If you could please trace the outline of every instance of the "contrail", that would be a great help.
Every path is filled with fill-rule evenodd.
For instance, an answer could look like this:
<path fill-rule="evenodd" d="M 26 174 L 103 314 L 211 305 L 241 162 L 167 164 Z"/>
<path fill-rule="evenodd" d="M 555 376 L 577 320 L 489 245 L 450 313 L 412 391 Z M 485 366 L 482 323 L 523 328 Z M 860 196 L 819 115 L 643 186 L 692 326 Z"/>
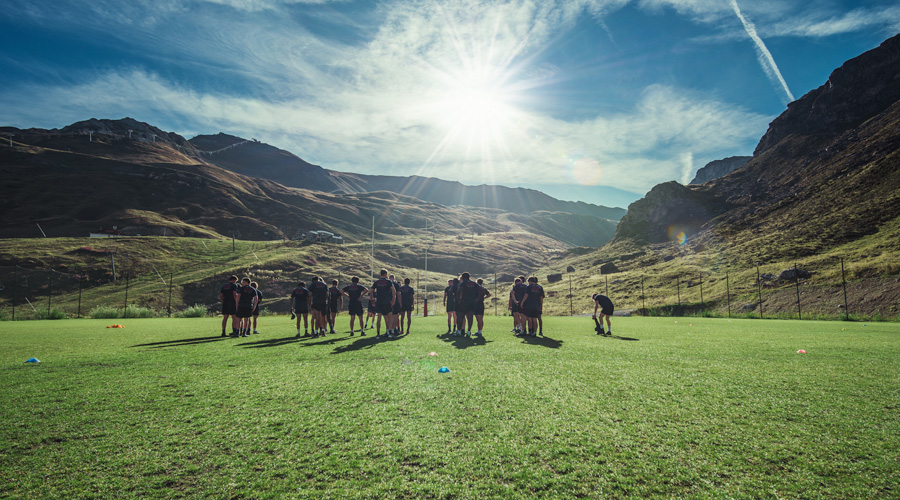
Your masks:
<path fill-rule="evenodd" d="M 742 23 L 747 33 L 754 42 L 759 52 L 759 58 L 764 70 L 769 78 L 774 82 L 780 83 L 790 103 L 795 99 L 775 62 L 773 57 L 762 40 L 758 35 L 754 25 L 744 17 L 736 0 L 731 0 L 731 5 L 735 13 Z"/>

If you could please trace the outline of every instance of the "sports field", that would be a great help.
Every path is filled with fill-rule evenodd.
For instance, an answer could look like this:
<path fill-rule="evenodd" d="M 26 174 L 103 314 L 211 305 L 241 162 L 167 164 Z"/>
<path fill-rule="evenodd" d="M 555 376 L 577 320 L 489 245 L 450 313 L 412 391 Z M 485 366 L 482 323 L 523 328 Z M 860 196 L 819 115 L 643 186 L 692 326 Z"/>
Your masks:
<path fill-rule="evenodd" d="M 124 329 L 107 329 L 115 320 L 30 321 L 0 323 L 0 497 L 9 498 L 634 498 L 900 498 L 900 324 L 670 318 L 614 318 L 612 338 L 595 336 L 590 318 L 545 318 L 545 337 L 525 340 L 511 336 L 509 318 L 487 317 L 486 341 L 447 337 L 444 318 L 414 319 L 411 336 L 383 341 L 341 333 L 318 339 L 298 339 L 288 317 L 265 317 L 259 324 L 263 334 L 245 338 L 220 338 L 219 318 L 118 320 Z M 341 315 L 338 322 L 346 331 L 349 317 Z M 42 363 L 23 363 L 33 356 Z"/>

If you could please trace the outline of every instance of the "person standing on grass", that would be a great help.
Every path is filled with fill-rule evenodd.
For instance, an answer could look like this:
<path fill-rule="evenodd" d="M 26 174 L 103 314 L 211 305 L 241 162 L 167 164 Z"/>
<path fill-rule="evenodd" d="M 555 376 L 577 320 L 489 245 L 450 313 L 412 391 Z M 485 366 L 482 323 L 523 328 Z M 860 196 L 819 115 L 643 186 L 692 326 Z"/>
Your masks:
<path fill-rule="evenodd" d="M 310 288 L 310 293 L 312 297 L 312 311 L 314 326 L 313 338 L 321 336 L 325 338 L 326 332 L 326 326 L 327 322 L 326 317 L 328 309 L 328 287 L 320 277 L 314 276 Z"/>
<path fill-rule="evenodd" d="M 352 276 L 350 285 L 344 287 L 341 292 L 344 296 L 348 297 L 348 309 L 350 317 L 350 336 L 354 336 L 354 321 L 358 316 L 360 327 L 360 332 L 361 336 L 365 336 L 364 330 L 363 313 L 363 307 L 361 301 L 361 296 L 369 291 L 367 288 L 359 284 L 359 278 L 356 276 Z"/>
<path fill-rule="evenodd" d="M 483 336 L 483 326 L 484 322 L 483 318 L 485 309 L 484 299 L 491 297 L 490 293 L 483 285 L 483 279 L 479 278 L 476 281 L 480 288 L 480 292 L 475 303 L 474 313 L 477 323 L 478 330 L 477 334 L 478 338 Z"/>
<path fill-rule="evenodd" d="M 612 302 L 607 296 L 598 293 L 591 295 L 595 305 L 593 316 L 592 316 L 596 325 L 595 329 L 598 335 L 604 335 L 611 336 L 611 318 L 614 312 L 614 306 Z M 604 334 L 603 323 L 603 318 L 606 317 L 607 329 Z M 598 307 L 600 311 L 599 318 L 598 315 Z"/>
<path fill-rule="evenodd" d="M 528 334 L 534 336 L 539 333 L 543 337 L 542 327 L 538 331 L 538 318 L 540 318 L 542 313 L 542 306 L 544 298 L 544 290 L 538 283 L 538 278 L 534 276 L 528 277 L 528 284 L 526 293 L 520 305 L 528 323 Z"/>
<path fill-rule="evenodd" d="M 292 315 L 296 315 L 296 322 L 297 332 L 296 337 L 301 337 L 300 330 L 301 315 L 304 323 L 304 337 L 309 335 L 308 330 L 309 323 L 308 319 L 308 315 L 310 308 L 311 300 L 311 296 L 307 288 L 305 288 L 305 283 L 301 281 L 296 288 L 292 291 L 291 298 L 291 307 Z"/>
<path fill-rule="evenodd" d="M 404 325 L 404 318 L 405 316 L 406 330 L 406 334 L 410 334 L 411 321 L 411 317 L 414 306 L 414 300 L 415 292 L 414 288 L 410 286 L 411 278 L 404 278 L 404 285 L 400 287 L 399 291 L 400 297 L 400 320 L 399 329 L 401 334 L 403 333 Z"/>
<path fill-rule="evenodd" d="M 227 283 L 220 288 L 219 300 L 221 301 L 223 318 L 222 323 L 222 337 L 226 337 L 226 329 L 228 318 L 231 317 L 232 321 L 232 336 L 237 336 L 238 325 L 237 324 L 235 293 L 238 287 L 237 282 L 238 277 L 233 275 L 228 278 Z"/>
<path fill-rule="evenodd" d="M 455 290 L 453 290 L 454 281 L 450 279 L 447 286 L 444 291 L 443 304 L 445 307 L 447 314 L 447 328 L 448 326 L 447 334 L 458 332 L 458 327 L 456 323 L 456 301 Z"/>
<path fill-rule="evenodd" d="M 396 300 L 396 291 L 392 282 L 388 279 L 387 270 L 383 269 L 380 272 L 380 278 L 374 282 L 372 286 L 369 290 L 369 295 L 370 301 L 374 301 L 377 314 L 376 329 L 376 340 L 381 338 L 380 331 L 382 318 L 385 319 L 386 336 L 391 339 L 393 336 L 389 331 L 388 322 L 393 309 L 393 305 Z"/>
<path fill-rule="evenodd" d="M 241 285 L 235 293 L 235 299 L 237 303 L 237 316 L 239 320 L 239 336 L 244 337 L 249 337 L 250 335 L 252 313 L 257 304 L 257 297 L 256 290 L 250 284 L 250 278 L 242 278 Z"/>
<path fill-rule="evenodd" d="M 252 319 L 253 333 L 258 335 L 257 324 L 258 318 L 260 314 L 260 304 L 263 298 L 263 293 L 259 290 L 259 286 L 257 282 L 251 282 L 250 286 L 256 290 L 257 297 L 257 301 L 256 306 L 252 314 Z"/>
<path fill-rule="evenodd" d="M 396 299 L 392 307 L 391 320 L 391 333 L 396 336 L 401 335 L 400 326 L 400 317 L 402 306 L 400 292 L 401 285 L 394 275 L 390 275 L 389 279 L 392 283 L 396 292 Z"/>
<path fill-rule="evenodd" d="M 343 296 L 341 291 L 338 287 L 338 280 L 332 280 L 332 286 L 329 290 L 328 301 L 329 306 L 328 313 L 328 321 L 330 328 L 330 333 L 335 334 L 335 325 L 336 317 L 342 307 Z"/>
<path fill-rule="evenodd" d="M 457 300 L 457 306 L 458 324 L 462 324 L 462 330 L 459 335 L 471 336 L 471 329 L 474 324 L 474 312 L 475 304 L 480 288 L 476 282 L 472 281 L 469 272 L 464 272 L 460 276 L 456 294 Z"/>
<path fill-rule="evenodd" d="M 517 336 L 525 334 L 527 329 L 526 322 L 526 318 L 520 305 L 526 294 L 528 287 L 524 276 L 520 276 L 516 278 L 515 283 L 510 293 L 511 307 L 514 318 L 514 332 Z"/>

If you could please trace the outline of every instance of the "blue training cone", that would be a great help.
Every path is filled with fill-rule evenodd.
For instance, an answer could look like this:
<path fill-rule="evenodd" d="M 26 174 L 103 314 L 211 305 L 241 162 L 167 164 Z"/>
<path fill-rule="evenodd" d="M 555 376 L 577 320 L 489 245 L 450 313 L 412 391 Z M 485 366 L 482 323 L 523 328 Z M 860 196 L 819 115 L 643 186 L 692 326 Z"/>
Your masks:
<path fill-rule="evenodd" d="M 438 371 L 440 373 L 446 373 L 450 372 L 450 369 L 444 366 L 445 367 L 441 367 Z"/>
<path fill-rule="evenodd" d="M 36 358 L 30 358 L 24 363 L 40 363 L 40 361 Z"/>

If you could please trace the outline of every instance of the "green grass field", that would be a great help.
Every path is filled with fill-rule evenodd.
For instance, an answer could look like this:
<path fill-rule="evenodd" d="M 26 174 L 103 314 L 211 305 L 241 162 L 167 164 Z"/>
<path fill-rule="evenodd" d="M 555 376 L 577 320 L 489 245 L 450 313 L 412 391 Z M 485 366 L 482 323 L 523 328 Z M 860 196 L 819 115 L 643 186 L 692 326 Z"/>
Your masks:
<path fill-rule="evenodd" d="M 900 498 L 900 324 L 670 318 L 615 318 L 612 338 L 597 337 L 590 318 L 545 318 L 545 338 L 524 340 L 511 336 L 509 318 L 487 317 L 486 341 L 445 337 L 444 318 L 414 319 L 412 335 L 387 342 L 341 333 L 321 339 L 296 339 L 288 317 L 266 317 L 259 322 L 263 334 L 245 338 L 220 338 L 218 318 L 3 322 L 0 339 L 0 498 L 208 497 L 223 498 Z M 348 329 L 348 316 L 338 317 L 342 332 Z M 42 360 L 37 366 L 23 363 L 31 356 Z M 116 321 L 125 329 L 105 329 Z"/>

